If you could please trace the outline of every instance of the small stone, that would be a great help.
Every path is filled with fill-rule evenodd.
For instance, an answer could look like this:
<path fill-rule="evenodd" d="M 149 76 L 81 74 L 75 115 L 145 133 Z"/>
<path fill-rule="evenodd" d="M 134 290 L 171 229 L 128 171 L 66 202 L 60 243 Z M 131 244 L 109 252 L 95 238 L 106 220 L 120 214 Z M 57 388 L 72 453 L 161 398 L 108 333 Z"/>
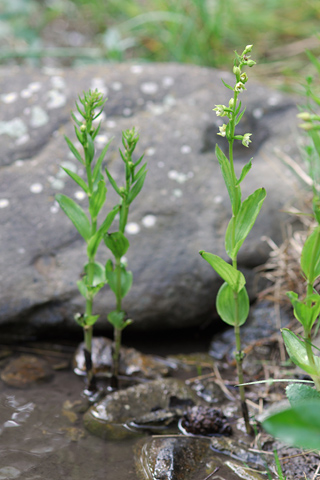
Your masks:
<path fill-rule="evenodd" d="M 1 379 L 8 385 L 18 388 L 26 388 L 35 383 L 51 380 L 53 373 L 52 369 L 46 361 L 38 357 L 30 355 L 23 355 L 10 361 L 1 373 Z"/>

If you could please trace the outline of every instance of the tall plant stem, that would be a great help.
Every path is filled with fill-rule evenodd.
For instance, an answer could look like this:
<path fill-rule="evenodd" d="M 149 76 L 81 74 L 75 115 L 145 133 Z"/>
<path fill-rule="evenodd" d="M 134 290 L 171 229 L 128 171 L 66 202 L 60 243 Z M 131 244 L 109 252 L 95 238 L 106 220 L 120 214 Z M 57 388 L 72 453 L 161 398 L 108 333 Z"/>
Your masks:
<path fill-rule="evenodd" d="M 241 403 L 241 409 L 246 429 L 247 434 L 252 435 L 254 432 L 249 420 L 249 416 L 247 404 L 245 396 L 245 389 L 243 385 L 244 382 L 243 369 L 242 365 L 244 356 L 241 345 L 239 311 L 239 303 L 238 292 L 234 291 L 233 295 L 235 304 L 235 310 L 234 329 L 236 344 L 236 352 L 235 356 L 237 367 L 237 372 L 239 385 L 239 391 Z M 229 158 L 234 185 L 234 189 L 239 188 L 236 184 L 237 180 L 234 167 L 233 154 L 233 147 L 235 128 L 235 112 L 237 100 L 237 93 L 234 91 L 234 98 L 233 113 L 231 121 L 231 138 L 229 141 Z M 237 205 L 232 205 L 232 217 L 233 221 L 232 228 L 232 246 L 235 247 L 235 220 L 239 206 Z M 235 269 L 237 269 L 237 256 L 232 259 L 232 264 Z"/>
<path fill-rule="evenodd" d="M 122 332 L 121 328 L 114 327 L 114 343 L 113 356 L 112 379 L 112 387 L 117 389 L 118 387 L 119 363 Z M 117 286 L 116 291 L 116 311 L 120 313 L 122 310 L 122 305 L 121 282 L 121 259 L 116 257 L 116 263 L 115 267 L 116 273 L 116 282 Z"/>

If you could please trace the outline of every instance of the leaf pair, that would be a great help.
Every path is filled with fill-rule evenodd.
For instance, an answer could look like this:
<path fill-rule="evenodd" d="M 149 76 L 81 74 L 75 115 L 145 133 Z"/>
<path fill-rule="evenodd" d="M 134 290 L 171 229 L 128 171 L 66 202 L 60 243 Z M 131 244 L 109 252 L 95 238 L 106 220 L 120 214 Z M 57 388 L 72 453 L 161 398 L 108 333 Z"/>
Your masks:
<path fill-rule="evenodd" d="M 245 286 L 246 281 L 244 275 L 238 270 L 216 255 L 202 251 L 199 251 L 200 255 L 204 258 L 221 277 L 224 281 L 217 294 L 216 304 L 218 313 L 222 320 L 228 324 L 234 326 L 236 323 L 240 326 L 245 323 L 249 313 L 249 298 Z"/>
<path fill-rule="evenodd" d="M 120 295 L 121 299 L 125 297 L 129 291 L 132 285 L 133 276 L 131 271 L 127 271 L 125 267 L 122 263 L 114 266 L 112 261 L 109 259 L 106 264 L 105 272 L 107 281 L 111 289 L 115 294 L 118 299 Z M 120 282 L 118 281 L 120 276 Z"/>
<path fill-rule="evenodd" d="M 299 301 L 297 293 L 290 291 L 292 292 L 287 292 L 287 296 L 288 296 L 291 302 L 294 309 L 294 314 L 296 318 L 304 327 L 306 332 L 310 332 L 312 328 L 320 313 L 320 296 L 317 294 L 308 295 L 304 301 Z"/>
<path fill-rule="evenodd" d="M 307 349 L 305 341 L 300 340 L 293 332 L 288 329 L 284 328 L 282 331 L 282 335 L 288 354 L 290 358 L 295 364 L 301 368 L 307 373 L 313 377 L 320 377 L 320 358 L 317 356 L 313 356 L 313 361 L 310 361 L 308 356 Z"/>

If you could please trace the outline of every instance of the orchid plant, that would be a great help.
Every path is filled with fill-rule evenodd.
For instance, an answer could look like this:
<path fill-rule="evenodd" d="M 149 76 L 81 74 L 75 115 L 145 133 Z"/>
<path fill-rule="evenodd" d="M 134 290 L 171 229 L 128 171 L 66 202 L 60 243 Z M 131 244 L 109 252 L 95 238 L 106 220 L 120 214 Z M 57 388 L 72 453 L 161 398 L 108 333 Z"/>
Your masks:
<path fill-rule="evenodd" d="M 95 260 L 96 253 L 103 236 L 107 233 L 119 209 L 118 206 L 111 210 L 98 226 L 98 217 L 106 199 L 107 189 L 105 181 L 101 171 L 101 166 L 108 149 L 110 142 L 106 145 L 96 160 L 94 140 L 99 132 L 101 123 L 96 126 L 94 121 L 101 115 L 105 101 L 102 95 L 97 90 L 93 91 L 89 90 L 79 97 L 80 104 L 76 102 L 76 107 L 81 120 L 72 113 L 71 115 L 75 124 L 75 130 L 76 136 L 82 147 L 82 154 L 78 150 L 68 137 L 64 137 L 69 148 L 76 159 L 86 171 L 86 181 L 76 173 L 66 168 L 62 167 L 77 185 L 83 190 L 87 197 L 89 215 L 86 214 L 82 207 L 71 198 L 62 194 L 57 194 L 56 198 L 61 208 L 68 217 L 87 244 L 87 261 L 84 266 L 84 275 L 77 283 L 78 288 L 86 303 L 85 312 L 76 314 L 74 319 L 83 328 L 85 344 L 84 352 L 87 378 L 87 388 L 90 393 L 96 390 L 96 383 L 93 371 L 92 360 L 92 342 L 93 326 L 100 316 L 93 313 L 93 302 L 94 298 L 106 282 L 106 278 L 104 266 Z"/>
<path fill-rule="evenodd" d="M 250 424 L 243 383 L 243 370 L 242 366 L 244 355 L 241 347 L 240 328 L 246 321 L 249 313 L 249 297 L 245 286 L 246 280 L 244 276 L 239 270 L 237 264 L 238 253 L 243 243 L 253 226 L 261 208 L 266 195 L 265 188 L 259 188 L 244 200 L 242 200 L 241 185 L 252 166 L 251 160 L 244 166 L 239 177 L 236 176 L 234 165 L 233 147 L 235 141 L 241 141 L 245 147 L 249 147 L 252 133 L 245 133 L 241 135 L 235 134 L 235 129 L 244 114 L 245 109 L 241 110 L 241 102 L 238 97 L 245 90 L 248 79 L 247 73 L 243 71 L 244 66 L 252 67 L 255 63 L 249 54 L 253 46 L 248 44 L 240 56 L 236 53 L 233 69 L 236 81 L 233 87 L 222 81 L 225 87 L 232 91 L 233 95 L 227 105 L 216 105 L 214 110 L 217 116 L 226 118 L 227 122 L 220 126 L 218 135 L 226 138 L 229 145 L 229 159 L 216 144 L 215 151 L 231 203 L 232 217 L 228 225 L 225 236 L 225 242 L 226 252 L 231 261 L 231 265 L 219 256 L 200 250 L 200 255 L 208 262 L 224 281 L 217 294 L 216 303 L 217 312 L 224 322 L 234 327 L 236 343 L 236 359 L 242 412 L 247 432 L 252 434 L 252 428 Z"/>

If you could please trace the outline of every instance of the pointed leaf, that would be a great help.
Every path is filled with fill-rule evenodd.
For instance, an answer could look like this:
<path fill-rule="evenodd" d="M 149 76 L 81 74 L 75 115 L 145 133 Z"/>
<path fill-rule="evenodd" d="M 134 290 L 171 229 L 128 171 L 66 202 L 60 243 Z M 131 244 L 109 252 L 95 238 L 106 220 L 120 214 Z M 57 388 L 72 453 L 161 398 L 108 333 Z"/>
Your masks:
<path fill-rule="evenodd" d="M 101 209 L 105 202 L 106 198 L 107 188 L 106 188 L 104 179 L 103 179 L 99 181 L 98 186 L 96 191 L 94 191 L 90 199 L 89 200 L 89 210 L 91 215 L 94 220 L 96 220 L 99 213 Z"/>
<path fill-rule="evenodd" d="M 200 254 L 212 267 L 231 288 L 233 291 L 238 292 L 243 288 L 246 282 L 244 275 L 238 270 L 218 256 L 213 254 L 202 251 L 199 251 Z"/>
<path fill-rule="evenodd" d="M 80 127 L 82 124 L 82 122 L 78 119 L 76 117 L 73 112 L 71 112 L 71 116 L 74 121 L 76 124 L 77 125 Z"/>
<path fill-rule="evenodd" d="M 286 393 L 288 400 L 289 398 L 290 403 L 293 408 L 299 407 L 302 403 L 307 401 L 314 400 L 319 402 L 319 408 L 320 406 L 320 392 L 309 386 L 304 384 L 294 383 L 286 386 Z"/>
<path fill-rule="evenodd" d="M 264 188 L 260 188 L 244 200 L 241 205 L 238 213 L 235 218 L 232 218 L 227 228 L 226 235 L 226 250 L 231 259 L 235 259 L 243 243 L 253 226 L 262 206 L 264 200 L 266 196 L 266 192 Z M 235 227 L 234 246 L 233 243 L 233 237 L 232 232 L 233 226 L 232 224 L 235 220 Z"/>
<path fill-rule="evenodd" d="M 69 218 L 82 237 L 88 242 L 91 236 L 91 226 L 89 221 L 83 209 L 70 198 L 62 194 L 57 194 L 56 198 L 61 208 Z"/>
<path fill-rule="evenodd" d="M 224 84 L 224 86 L 233 91 L 233 87 L 232 87 L 226 83 L 223 79 L 221 79 L 223 84 Z"/>
<path fill-rule="evenodd" d="M 283 337 L 287 352 L 290 358 L 295 364 L 301 368 L 310 375 L 320 376 L 320 357 L 314 356 L 315 365 L 311 365 L 308 358 L 305 342 L 299 339 L 294 333 L 289 330 L 284 328 L 282 331 L 282 337 Z"/>
<path fill-rule="evenodd" d="M 234 195 L 234 181 L 233 179 L 229 161 L 228 159 L 217 144 L 216 143 L 215 152 L 216 156 L 220 165 L 220 166 L 224 180 L 230 199 L 232 205 L 233 205 L 235 193 Z"/>
<path fill-rule="evenodd" d="M 252 159 L 250 159 L 250 160 L 243 168 L 241 172 L 241 174 L 238 180 L 237 181 L 237 185 L 238 185 L 243 181 L 247 174 L 250 170 L 252 166 Z"/>
<path fill-rule="evenodd" d="M 145 171 L 138 179 L 130 191 L 127 200 L 129 206 L 139 193 L 143 187 L 147 172 Z"/>
<path fill-rule="evenodd" d="M 301 259 L 301 268 L 306 277 L 312 285 L 316 279 L 320 274 L 320 225 L 314 229 L 313 233 L 307 238 L 307 239 L 302 250 Z"/>
<path fill-rule="evenodd" d="M 112 186 L 116 192 L 117 193 L 121 196 L 121 194 L 120 190 L 115 181 L 107 169 L 106 167 L 105 172 L 106 170 L 106 174 Z"/>
<path fill-rule="evenodd" d="M 83 136 L 79 129 L 75 126 L 74 129 L 75 127 L 75 132 L 78 140 L 83 146 Z"/>
<path fill-rule="evenodd" d="M 121 282 L 121 298 L 125 297 L 129 291 L 132 285 L 133 276 L 131 271 L 126 271 L 125 265 L 121 264 L 120 266 Z M 110 272 L 110 263 L 109 266 L 106 265 L 106 277 L 109 285 L 112 291 L 117 295 L 118 291 L 118 279 L 117 266 Z"/>
<path fill-rule="evenodd" d="M 73 144 L 68 137 L 64 136 L 66 143 L 67 143 L 70 150 L 78 161 L 82 164 L 84 165 L 84 161 L 79 152 Z"/>
<path fill-rule="evenodd" d="M 234 292 L 228 284 L 224 283 L 220 288 L 217 295 L 216 303 L 217 311 L 222 320 L 226 323 L 230 325 L 234 326 L 236 322 L 236 314 L 238 311 L 238 325 L 240 326 L 244 324 L 248 317 L 250 305 L 249 302 L 249 298 L 245 287 L 243 287 L 238 294 L 238 306 L 237 308 Z"/>
<path fill-rule="evenodd" d="M 91 264 L 92 266 L 93 264 L 93 281 L 91 286 L 96 286 L 106 282 L 105 268 L 102 264 L 98 262 L 95 262 Z M 89 272 L 90 264 L 91 263 L 87 263 L 84 268 L 84 270 L 87 276 Z"/>
<path fill-rule="evenodd" d="M 244 114 L 246 109 L 244 107 L 244 109 L 237 117 L 235 121 L 235 125 L 238 125 L 242 118 L 243 114 Z"/>
<path fill-rule="evenodd" d="M 115 207 L 107 216 L 106 218 L 97 231 L 94 236 L 91 237 L 88 243 L 87 251 L 88 257 L 93 257 L 96 253 L 102 238 L 105 233 L 107 233 L 117 213 L 118 213 L 119 207 Z"/>
<path fill-rule="evenodd" d="M 88 187 L 86 183 L 80 176 L 68 169 L 64 167 L 61 167 L 86 193 L 88 193 Z"/>
<path fill-rule="evenodd" d="M 101 169 L 101 165 L 103 161 L 111 142 L 112 141 L 114 137 L 113 136 L 103 149 L 97 160 L 94 168 L 92 177 L 94 182 L 98 174 Z"/>
<path fill-rule="evenodd" d="M 144 172 L 147 165 L 147 163 L 145 163 L 138 171 L 138 172 L 134 174 L 133 178 L 133 182 L 136 182 L 143 173 Z"/>

